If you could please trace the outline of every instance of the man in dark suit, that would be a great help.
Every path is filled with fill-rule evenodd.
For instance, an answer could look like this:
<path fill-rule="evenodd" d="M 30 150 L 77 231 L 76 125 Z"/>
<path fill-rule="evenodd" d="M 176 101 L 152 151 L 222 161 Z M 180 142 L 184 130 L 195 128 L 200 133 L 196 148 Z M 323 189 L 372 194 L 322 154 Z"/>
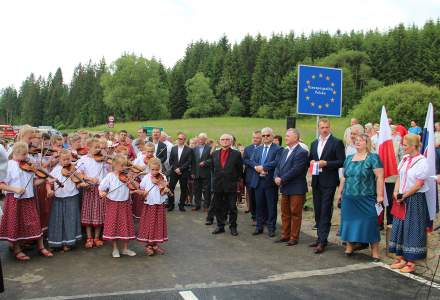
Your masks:
<path fill-rule="evenodd" d="M 272 144 L 274 135 L 271 128 L 263 128 L 261 131 L 263 144 L 256 148 L 251 159 L 250 164 L 255 169 L 251 182 L 251 187 L 255 189 L 256 203 L 256 216 L 257 220 L 255 232 L 252 235 L 258 235 L 263 233 L 264 224 L 266 224 L 268 229 L 268 233 L 270 237 L 274 237 L 275 233 L 277 217 L 278 189 L 274 182 L 274 171 L 278 163 L 281 148 L 277 145 L 273 143 Z"/>
<path fill-rule="evenodd" d="M 229 213 L 229 221 L 230 231 L 233 236 L 238 235 L 237 228 L 237 208 L 236 203 L 237 185 L 239 180 L 243 175 L 243 164 L 241 154 L 240 152 L 231 148 L 233 137 L 228 134 L 223 134 L 220 138 L 221 149 L 216 151 L 212 154 L 213 176 L 214 176 L 213 185 L 214 196 L 213 201 L 214 209 L 217 221 L 217 228 L 211 233 L 216 234 L 224 233 L 225 219 L 227 214 Z"/>
<path fill-rule="evenodd" d="M 243 158 L 244 164 L 245 166 L 244 173 L 245 184 L 247 193 L 249 210 L 251 214 L 252 222 L 253 220 L 253 225 L 256 225 L 256 209 L 255 194 L 255 190 L 251 186 L 251 182 L 252 178 L 256 172 L 254 168 L 251 163 L 251 159 L 254 151 L 261 143 L 262 138 L 261 137 L 261 131 L 253 131 L 252 140 L 252 144 L 248 146 L 244 149 Z"/>
<path fill-rule="evenodd" d="M 198 146 L 193 150 L 195 159 L 194 170 L 194 175 L 195 179 L 194 183 L 195 195 L 195 207 L 191 210 L 196 211 L 201 208 L 202 194 L 204 199 L 203 206 L 206 213 L 210 205 L 211 199 L 211 147 L 206 144 L 207 139 L 207 135 L 204 133 L 200 133 L 198 137 Z"/>
<path fill-rule="evenodd" d="M 167 148 L 166 144 L 160 141 L 160 139 L 161 133 L 159 128 L 154 128 L 152 132 L 152 143 L 154 144 L 155 148 L 155 156 L 160 159 L 162 164 L 162 168 L 164 169 L 164 165 L 167 159 Z"/>
<path fill-rule="evenodd" d="M 338 169 L 342 167 L 345 159 L 345 150 L 342 141 L 332 136 L 330 129 L 330 120 L 322 118 L 319 122 L 318 126 L 319 134 L 319 138 L 312 142 L 310 150 L 309 160 L 312 165 L 316 164 L 317 174 L 312 176 L 313 201 L 314 203 L 315 221 L 318 229 L 317 232 L 318 237 L 316 241 L 309 246 L 315 247 L 314 252 L 318 254 L 324 252 L 331 225 L 331 221 L 333 210 L 333 201 L 336 188 L 339 184 L 339 176 Z"/>
<path fill-rule="evenodd" d="M 308 167 L 308 152 L 299 145 L 300 134 L 297 129 L 293 128 L 287 130 L 285 139 L 287 146 L 282 153 L 274 174 L 275 183 L 280 187 L 281 197 L 281 238 L 275 242 L 281 243 L 286 241 L 288 246 L 293 246 L 298 243 L 302 219 L 302 212 L 306 194 L 308 189 L 307 186 L 306 175 Z"/>
<path fill-rule="evenodd" d="M 189 147 L 185 145 L 186 136 L 182 133 L 179 133 L 177 139 L 177 144 L 172 148 L 169 161 L 171 170 L 170 179 L 170 188 L 171 192 L 174 192 L 175 187 L 178 181 L 180 183 L 180 187 L 181 193 L 180 192 L 179 211 L 185 211 L 184 205 L 187 198 L 188 192 L 188 180 L 191 175 L 193 168 L 194 157 L 193 150 Z M 175 201 L 174 196 L 170 196 L 168 200 L 168 211 L 172 211 L 174 208 L 174 203 Z"/>

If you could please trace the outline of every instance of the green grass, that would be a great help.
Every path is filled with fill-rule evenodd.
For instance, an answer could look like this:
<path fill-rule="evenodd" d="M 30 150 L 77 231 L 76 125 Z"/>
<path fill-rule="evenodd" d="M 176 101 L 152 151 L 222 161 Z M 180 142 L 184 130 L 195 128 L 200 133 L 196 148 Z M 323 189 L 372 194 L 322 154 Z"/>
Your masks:
<path fill-rule="evenodd" d="M 275 133 L 284 137 L 286 123 L 285 119 L 276 120 L 272 119 L 231 117 L 215 117 L 213 118 L 190 119 L 168 120 L 142 121 L 120 123 L 116 123 L 113 130 L 116 131 L 123 129 L 136 136 L 136 130 L 140 127 L 145 125 L 163 127 L 166 132 L 174 138 L 179 131 L 186 133 L 188 137 L 192 137 L 201 132 L 207 133 L 210 138 L 218 139 L 222 133 L 229 133 L 234 135 L 239 143 L 247 145 L 251 142 L 251 135 L 253 130 L 261 129 L 264 127 L 269 127 L 273 129 Z M 308 117 L 297 120 L 296 127 L 300 130 L 302 139 L 308 146 L 312 142 L 316 135 L 316 117 Z M 331 118 L 332 131 L 337 137 L 342 138 L 344 130 L 349 124 L 349 118 Z M 89 128 L 83 128 L 92 131 L 103 131 L 108 129 L 105 124 L 100 126 Z"/>

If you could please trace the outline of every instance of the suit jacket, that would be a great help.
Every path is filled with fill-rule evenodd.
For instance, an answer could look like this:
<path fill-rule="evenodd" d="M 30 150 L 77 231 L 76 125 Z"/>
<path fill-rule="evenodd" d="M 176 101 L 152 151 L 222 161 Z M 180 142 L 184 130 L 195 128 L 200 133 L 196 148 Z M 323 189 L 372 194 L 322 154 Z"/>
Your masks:
<path fill-rule="evenodd" d="M 243 175 L 243 163 L 241 155 L 242 154 L 238 151 L 230 148 L 230 152 L 225 164 L 224 168 L 221 167 L 220 158 L 220 150 L 216 150 L 212 155 L 213 179 L 213 188 L 214 192 L 224 192 L 237 193 L 237 184 L 239 180 Z"/>
<path fill-rule="evenodd" d="M 245 183 L 247 186 L 250 185 L 254 173 L 256 173 L 250 162 L 254 151 L 260 145 L 255 145 L 254 144 L 247 146 L 244 150 L 243 156 L 244 166 L 245 164 L 244 173 Z"/>
<path fill-rule="evenodd" d="M 331 134 L 325 145 L 320 158 L 319 159 L 317 150 L 319 139 L 314 140 L 311 145 L 309 157 L 309 161 L 314 160 L 316 161 L 323 160 L 327 161 L 327 166 L 322 168 L 322 172 L 315 176 L 312 176 L 312 187 L 317 187 L 318 184 L 325 187 L 335 187 L 339 185 L 339 176 L 338 169 L 342 167 L 345 160 L 345 150 L 342 141 L 336 138 Z"/>
<path fill-rule="evenodd" d="M 162 161 L 161 162 L 163 166 L 167 159 L 167 148 L 166 144 L 160 141 L 158 141 L 157 149 L 155 154 L 157 158 L 158 158 Z"/>
<path fill-rule="evenodd" d="M 253 188 L 257 188 L 258 185 L 261 184 L 265 187 L 274 187 L 276 186 L 273 179 L 275 169 L 277 165 L 279 160 L 279 156 L 282 150 L 282 148 L 276 144 L 272 143 L 268 151 L 264 164 L 262 165 L 264 170 L 269 173 L 265 176 L 260 176 L 260 174 L 254 171 L 255 172 L 252 177 L 250 185 Z M 255 150 L 250 161 L 250 165 L 253 169 L 256 166 L 260 165 L 260 163 L 264 148 L 264 145 L 259 145 Z"/>
<path fill-rule="evenodd" d="M 194 172 L 195 178 L 210 178 L 211 176 L 211 163 L 212 159 L 211 154 L 211 147 L 208 145 L 204 145 L 203 148 L 202 154 L 200 157 L 200 146 L 197 146 L 197 147 L 193 149 L 194 155 L 194 162 L 195 160 L 194 168 Z M 204 166 L 202 168 L 200 165 L 201 162 L 204 162 Z"/>
<path fill-rule="evenodd" d="M 308 152 L 302 148 L 298 143 L 297 146 L 292 151 L 290 155 L 286 160 L 289 150 L 288 148 L 284 149 L 280 156 L 279 161 L 274 173 L 274 178 L 279 177 L 281 178 L 280 192 L 285 195 L 301 195 L 306 194 L 308 190 L 306 176 L 308 168 Z"/>
<path fill-rule="evenodd" d="M 178 156 L 178 147 L 176 144 L 172 149 L 170 155 L 169 163 L 172 171 L 173 171 L 172 174 L 175 174 L 174 170 L 175 171 L 178 167 L 182 173 L 182 176 L 189 176 L 191 173 L 193 169 L 194 158 L 193 154 L 193 150 L 189 147 L 185 145 L 182 151 L 181 156 L 179 161 Z M 165 149 L 164 152 L 166 151 Z"/>

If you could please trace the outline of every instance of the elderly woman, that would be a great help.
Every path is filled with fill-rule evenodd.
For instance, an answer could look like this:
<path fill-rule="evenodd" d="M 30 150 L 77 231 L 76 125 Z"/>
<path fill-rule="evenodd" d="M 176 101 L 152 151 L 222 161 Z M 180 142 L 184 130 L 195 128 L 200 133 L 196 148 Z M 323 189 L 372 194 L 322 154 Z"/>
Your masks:
<path fill-rule="evenodd" d="M 371 140 L 367 134 L 360 134 L 355 141 L 356 153 L 347 157 L 344 163 L 343 170 L 343 175 L 340 182 L 338 198 L 342 199 L 341 214 L 341 224 L 340 229 L 341 239 L 347 242 L 345 253 L 348 256 L 352 255 L 354 248 L 354 243 L 360 243 L 371 244 L 372 257 L 378 261 L 379 259 L 379 244 L 380 238 L 376 203 L 383 203 L 383 169 L 382 164 L 378 155 L 371 152 Z"/>
<path fill-rule="evenodd" d="M 396 182 L 394 192 L 394 197 L 400 205 L 405 205 L 404 209 L 405 215 L 394 216 L 393 220 L 392 231 L 389 244 L 389 252 L 396 254 L 396 259 L 391 266 L 392 269 L 399 269 L 403 273 L 409 273 L 415 271 L 415 262 L 413 261 L 426 258 L 427 251 L 426 240 L 427 235 L 426 229 L 429 224 L 429 218 L 427 204 L 425 194 L 430 188 L 424 183 L 428 176 L 427 172 L 428 168 L 427 159 L 418 152 L 421 145 L 420 136 L 415 134 L 408 134 L 403 139 L 403 147 L 406 155 L 403 158 L 398 167 L 399 175 Z"/>
<path fill-rule="evenodd" d="M 346 156 L 352 155 L 356 153 L 356 148 L 355 143 L 356 145 L 356 139 L 359 135 L 364 133 L 364 128 L 363 126 L 359 124 L 355 124 L 350 127 L 350 143 L 346 144 L 345 151 Z"/>

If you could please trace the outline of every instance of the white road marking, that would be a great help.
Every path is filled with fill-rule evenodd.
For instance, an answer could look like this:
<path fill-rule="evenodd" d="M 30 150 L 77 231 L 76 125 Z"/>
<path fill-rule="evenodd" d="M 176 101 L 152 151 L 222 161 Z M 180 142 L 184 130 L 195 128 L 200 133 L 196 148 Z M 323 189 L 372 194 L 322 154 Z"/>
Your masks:
<path fill-rule="evenodd" d="M 27 300 L 58 300 L 77 299 L 93 297 L 118 296 L 129 295 L 146 294 L 177 291 L 175 292 L 187 291 L 195 289 L 220 288 L 225 287 L 249 285 L 254 285 L 262 283 L 267 283 L 316 276 L 325 276 L 349 272 L 369 269 L 379 267 L 390 269 L 385 263 L 360 263 L 346 266 L 315 270 L 290 272 L 268 276 L 269 277 L 258 279 L 227 282 L 220 283 L 216 282 L 206 283 L 198 283 L 183 285 L 176 285 L 175 287 L 171 288 L 150 289 L 144 290 L 120 291 L 108 293 L 98 293 L 78 295 L 35 298 L 29 299 Z M 420 277 L 413 275 L 404 275 L 426 285 L 430 285 L 430 282 Z M 440 285 L 436 284 L 432 284 L 434 288 L 440 289 Z"/>
<path fill-rule="evenodd" d="M 380 262 L 374 264 L 378 264 L 377 265 L 384 268 L 401 275 L 406 277 L 417 281 L 421 283 L 429 286 L 431 285 L 431 281 L 425 279 L 419 276 L 409 273 L 401 273 L 400 270 L 396 269 L 391 269 L 390 266 L 384 263 Z M 440 290 L 440 284 L 433 282 L 432 285 L 432 287 Z"/>
<path fill-rule="evenodd" d="M 198 300 L 198 299 L 192 291 L 182 291 L 178 293 L 180 294 L 180 296 L 185 300 Z"/>

